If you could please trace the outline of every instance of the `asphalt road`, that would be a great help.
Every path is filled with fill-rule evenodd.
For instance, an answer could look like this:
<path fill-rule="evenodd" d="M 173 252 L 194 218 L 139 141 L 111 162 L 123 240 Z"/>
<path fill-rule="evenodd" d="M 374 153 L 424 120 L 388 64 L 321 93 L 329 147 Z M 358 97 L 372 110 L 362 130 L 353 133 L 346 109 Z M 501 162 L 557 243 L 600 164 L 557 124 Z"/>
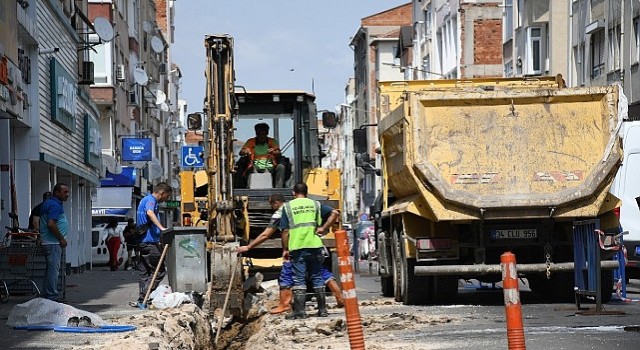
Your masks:
<path fill-rule="evenodd" d="M 521 287 L 522 313 L 527 349 L 640 349 L 640 280 L 630 280 L 627 297 L 637 301 L 631 302 L 624 302 L 616 300 L 604 305 L 604 311 L 620 313 L 613 315 L 578 315 L 575 304 L 551 304 L 537 301 L 527 290 L 526 285 Z M 480 289 L 478 283 L 465 283 L 461 281 L 458 296 L 453 305 L 441 306 L 405 306 L 396 302 L 390 307 L 360 307 L 361 315 L 366 318 L 376 314 L 427 315 L 435 317 L 450 317 L 454 322 L 429 324 L 416 324 L 405 329 L 395 330 L 392 335 L 400 343 L 409 342 L 415 345 L 414 349 L 474 349 L 507 348 L 505 313 L 502 289 L 493 289 L 486 285 Z M 361 262 L 356 284 L 358 298 L 362 305 L 374 298 L 381 298 L 379 278 L 375 273 L 375 264 L 370 268 L 366 262 Z M 595 310 L 595 304 L 584 304 L 582 306 Z"/>

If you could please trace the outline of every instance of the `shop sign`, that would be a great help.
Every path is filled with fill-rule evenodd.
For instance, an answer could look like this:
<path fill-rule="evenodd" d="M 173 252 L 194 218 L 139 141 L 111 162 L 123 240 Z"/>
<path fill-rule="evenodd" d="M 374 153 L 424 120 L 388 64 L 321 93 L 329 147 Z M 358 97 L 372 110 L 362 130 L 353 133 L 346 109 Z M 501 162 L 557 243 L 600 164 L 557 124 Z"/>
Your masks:
<path fill-rule="evenodd" d="M 85 164 L 89 165 L 95 168 L 100 168 L 102 163 L 101 154 L 101 136 L 99 128 L 99 125 L 95 119 L 95 118 L 88 114 L 85 114 L 84 122 L 85 126 L 84 135 Z"/>
<path fill-rule="evenodd" d="M 50 84 L 51 92 L 51 117 L 54 122 L 65 129 L 71 132 L 75 132 L 75 119 L 77 108 L 77 83 L 72 77 L 56 59 L 52 57 L 50 61 L 50 68 L 51 80 Z"/>

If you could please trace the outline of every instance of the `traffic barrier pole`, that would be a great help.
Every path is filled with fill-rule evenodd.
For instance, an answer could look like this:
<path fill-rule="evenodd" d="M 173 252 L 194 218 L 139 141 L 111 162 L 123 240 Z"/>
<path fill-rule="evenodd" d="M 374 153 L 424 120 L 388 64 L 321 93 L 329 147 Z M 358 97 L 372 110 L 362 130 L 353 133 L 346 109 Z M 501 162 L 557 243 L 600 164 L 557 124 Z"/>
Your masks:
<path fill-rule="evenodd" d="M 503 288 L 507 327 L 508 349 L 515 350 L 526 349 L 522 318 L 521 306 L 519 293 L 518 280 L 518 275 L 516 267 L 516 258 L 514 254 L 510 252 L 505 252 L 501 257 L 501 267 L 503 283 Z"/>
<path fill-rule="evenodd" d="M 344 308 L 346 317 L 347 329 L 351 349 L 356 350 L 364 350 L 365 348 L 363 331 L 357 298 L 353 271 L 350 259 L 350 255 L 347 234 L 345 230 L 339 230 L 335 232 L 335 236 L 338 259 L 338 263 L 344 301 Z"/>

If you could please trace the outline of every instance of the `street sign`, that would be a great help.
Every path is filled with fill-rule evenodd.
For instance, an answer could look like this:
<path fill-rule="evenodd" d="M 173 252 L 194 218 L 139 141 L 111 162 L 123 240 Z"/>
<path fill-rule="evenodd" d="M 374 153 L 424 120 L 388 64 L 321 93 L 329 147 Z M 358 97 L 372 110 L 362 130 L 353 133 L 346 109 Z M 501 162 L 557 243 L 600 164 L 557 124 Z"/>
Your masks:
<path fill-rule="evenodd" d="M 180 208 L 181 201 L 173 200 L 169 200 L 165 202 L 166 209 L 167 208 Z"/>
<path fill-rule="evenodd" d="M 182 150 L 181 165 L 183 167 L 204 167 L 204 163 L 203 156 L 204 148 L 201 146 L 182 146 Z"/>

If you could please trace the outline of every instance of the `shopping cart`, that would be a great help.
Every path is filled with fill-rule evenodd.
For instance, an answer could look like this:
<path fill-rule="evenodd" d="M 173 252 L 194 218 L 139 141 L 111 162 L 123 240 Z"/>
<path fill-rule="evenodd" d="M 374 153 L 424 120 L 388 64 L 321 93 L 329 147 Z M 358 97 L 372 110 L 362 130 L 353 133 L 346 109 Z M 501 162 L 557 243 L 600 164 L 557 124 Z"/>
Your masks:
<path fill-rule="evenodd" d="M 36 283 L 30 278 L 36 252 L 38 247 L 39 237 L 38 233 L 24 232 L 19 232 L 15 233 L 8 233 L 2 245 L 0 245 L 0 303 L 6 303 L 10 297 L 9 286 L 22 281 L 29 281 L 33 286 L 33 290 L 39 297 L 40 291 Z"/>

